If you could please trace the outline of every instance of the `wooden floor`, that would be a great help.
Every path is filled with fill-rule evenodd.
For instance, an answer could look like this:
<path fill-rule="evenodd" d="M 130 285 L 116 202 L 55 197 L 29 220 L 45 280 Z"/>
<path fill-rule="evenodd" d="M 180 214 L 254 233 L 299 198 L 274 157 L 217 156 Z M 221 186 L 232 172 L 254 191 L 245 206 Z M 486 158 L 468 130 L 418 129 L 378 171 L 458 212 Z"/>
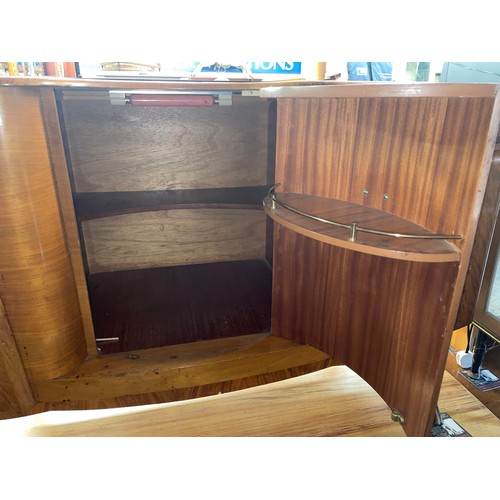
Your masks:
<path fill-rule="evenodd" d="M 33 409 L 33 413 L 54 410 L 64 410 L 108 408 L 143 405 L 184 400 L 225 393 L 287 379 L 316 371 L 334 364 L 324 353 L 310 347 L 298 345 L 266 334 L 255 335 L 195 343 L 187 345 L 166 347 L 162 352 L 162 356 L 169 356 L 172 360 L 172 371 L 162 373 L 160 377 L 172 382 L 173 388 L 141 394 L 125 394 L 119 397 L 106 397 L 103 390 L 102 397 L 97 396 L 84 401 L 68 399 L 64 402 L 39 404 Z M 439 410 L 450 415 L 460 425 L 473 436 L 500 437 L 500 420 L 460 383 L 453 375 L 446 371 L 444 375 L 439 402 Z M 117 354 L 102 357 L 96 360 L 95 367 L 74 375 L 74 379 L 91 381 L 93 376 L 100 378 L 107 359 Z M 116 376 L 123 380 L 124 375 L 123 370 Z M 61 382 L 67 385 L 72 381 L 68 379 Z M 495 399 L 496 395 L 490 394 L 490 398 Z M 201 379 L 210 381 L 202 384 Z M 124 359 L 128 356 L 123 352 Z"/>
<path fill-rule="evenodd" d="M 495 415 L 500 419 L 500 388 L 484 392 L 479 390 L 458 372 L 463 369 L 456 363 L 456 357 L 450 352 L 447 359 L 446 369 L 462 386 L 466 388 L 468 392 L 480 401 Z M 483 368 L 490 370 L 495 376 L 500 377 L 500 345 L 487 351 L 482 364 Z M 456 350 L 462 350 L 466 348 L 467 343 L 466 328 L 455 331 L 454 333 L 451 344 Z"/>
<path fill-rule="evenodd" d="M 96 338 L 119 338 L 116 342 L 97 342 L 103 354 L 158 347 L 269 331 L 271 314 L 271 289 L 272 275 L 270 265 L 264 260 L 240 261 L 101 273 L 91 275 L 88 280 L 89 294 Z"/>
<path fill-rule="evenodd" d="M 168 346 L 157 349 L 149 349 L 105 355 L 89 360 L 80 367 L 53 382 L 51 391 L 44 394 L 42 400 L 48 402 L 36 404 L 32 412 L 56 410 L 94 409 L 141 405 L 179 401 L 229 392 L 287 379 L 319 370 L 333 365 L 331 359 L 324 353 L 309 346 L 296 344 L 284 339 L 264 333 Z M 133 389 L 149 387 L 147 394 Z M 76 395 L 85 394 L 85 400 L 79 400 Z M 128 393 L 122 392 L 124 387 L 128 388 Z"/>

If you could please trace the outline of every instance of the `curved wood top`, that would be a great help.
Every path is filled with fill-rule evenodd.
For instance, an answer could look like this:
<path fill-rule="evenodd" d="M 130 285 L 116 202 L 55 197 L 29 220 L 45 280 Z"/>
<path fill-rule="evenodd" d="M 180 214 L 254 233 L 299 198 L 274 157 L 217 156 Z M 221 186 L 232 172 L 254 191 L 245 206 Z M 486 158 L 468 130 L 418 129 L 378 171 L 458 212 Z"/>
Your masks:
<path fill-rule="evenodd" d="M 213 81 L 175 80 L 147 80 L 95 78 L 94 79 L 78 78 L 44 77 L 13 77 L 6 76 L 0 78 L 0 86 L 43 87 L 51 87 L 81 89 L 136 89 L 177 90 L 210 90 L 229 91 L 256 90 L 278 84 L 280 87 L 312 85 L 319 86 L 336 84 L 331 80 L 317 81 L 295 80 L 269 81 Z"/>
<path fill-rule="evenodd" d="M 336 85 L 318 86 L 313 84 L 302 88 L 297 86 L 289 87 L 276 85 L 268 86 L 260 91 L 261 97 L 270 98 L 362 98 L 385 97 L 495 97 L 500 89 L 500 85 L 494 84 L 470 83 L 411 83 L 407 84 L 397 83 L 380 83 L 376 82 L 360 83 L 338 83 Z"/>
<path fill-rule="evenodd" d="M 404 437 L 405 433 L 399 423 L 391 421 L 391 410 L 373 388 L 347 366 L 334 366 L 309 374 L 242 390 L 184 401 L 114 409 L 63 411 L 57 411 L 0 421 L 0 436 L 110 436 L 140 436 L 145 437 L 178 436 L 272 437 L 285 436 L 302 437 L 325 436 L 366 436 Z"/>
<path fill-rule="evenodd" d="M 358 232 L 356 241 L 349 241 L 350 229 L 332 226 L 300 215 L 278 205 L 272 208 L 270 198 L 266 197 L 263 203 L 266 214 L 280 224 L 296 232 L 322 242 L 368 254 L 397 259 L 421 262 L 451 262 L 460 260 L 460 252 L 454 245 L 445 240 L 433 239 L 404 238 Z M 406 219 L 381 210 L 339 200 L 293 193 L 279 193 L 279 200 L 296 209 L 323 219 L 349 225 L 354 222 L 365 228 L 402 234 L 433 235 L 431 231 Z"/>
<path fill-rule="evenodd" d="M 316 80 L 246 81 L 198 81 L 185 79 L 175 80 L 161 80 L 89 78 L 30 77 L 2 76 L 0 80 L 0 86 L 41 87 L 74 88 L 73 89 L 160 90 L 209 91 L 213 90 L 228 91 L 259 90 L 261 97 L 266 98 L 290 97 L 303 98 L 326 97 L 338 98 L 353 97 L 430 97 L 434 96 L 455 97 L 494 97 L 498 92 L 500 85 L 494 84 L 472 83 L 407 83 L 403 84 L 394 82 L 341 82 L 330 80 Z"/>

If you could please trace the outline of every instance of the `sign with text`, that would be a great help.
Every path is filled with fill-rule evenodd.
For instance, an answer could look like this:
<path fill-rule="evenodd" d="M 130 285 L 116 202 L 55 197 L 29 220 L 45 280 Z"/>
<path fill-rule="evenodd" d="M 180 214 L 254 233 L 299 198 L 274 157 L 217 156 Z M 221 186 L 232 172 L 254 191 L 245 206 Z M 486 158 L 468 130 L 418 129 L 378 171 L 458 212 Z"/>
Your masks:
<path fill-rule="evenodd" d="M 301 73 L 301 62 L 248 62 L 248 66 L 253 74 L 292 74 L 296 75 Z"/>

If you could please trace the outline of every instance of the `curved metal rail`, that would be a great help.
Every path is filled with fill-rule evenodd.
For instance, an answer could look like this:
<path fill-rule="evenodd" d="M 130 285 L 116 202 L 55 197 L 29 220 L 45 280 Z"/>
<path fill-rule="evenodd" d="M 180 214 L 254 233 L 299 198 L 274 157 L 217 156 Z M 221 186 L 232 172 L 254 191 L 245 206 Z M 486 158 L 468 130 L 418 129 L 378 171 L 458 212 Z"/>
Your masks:
<path fill-rule="evenodd" d="M 276 184 L 268 190 L 268 195 L 271 201 L 271 208 L 275 210 L 276 204 L 286 209 L 304 217 L 326 224 L 347 229 L 350 231 L 349 241 L 356 241 L 358 232 L 368 233 L 373 234 L 398 238 L 430 239 L 451 240 L 456 240 L 463 239 L 463 235 L 445 234 L 429 234 L 407 233 L 399 233 L 379 230 L 361 227 L 355 222 L 348 224 L 333 221 L 319 217 L 313 215 L 298 209 L 287 204 L 277 198 L 275 190 L 280 184 Z"/>

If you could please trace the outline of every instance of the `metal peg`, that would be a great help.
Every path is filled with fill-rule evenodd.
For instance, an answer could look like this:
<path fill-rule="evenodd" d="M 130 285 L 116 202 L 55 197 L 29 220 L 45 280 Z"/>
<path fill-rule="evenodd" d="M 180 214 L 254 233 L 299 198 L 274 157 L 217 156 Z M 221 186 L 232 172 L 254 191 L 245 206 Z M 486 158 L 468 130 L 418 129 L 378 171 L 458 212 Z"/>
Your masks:
<path fill-rule="evenodd" d="M 357 239 L 357 223 L 352 223 L 350 227 L 350 234 L 349 241 L 355 242 Z"/>
<path fill-rule="evenodd" d="M 397 408 L 393 408 L 391 411 L 391 419 L 396 422 L 398 422 L 402 425 L 404 425 L 405 421 L 404 417 L 400 411 Z"/>

